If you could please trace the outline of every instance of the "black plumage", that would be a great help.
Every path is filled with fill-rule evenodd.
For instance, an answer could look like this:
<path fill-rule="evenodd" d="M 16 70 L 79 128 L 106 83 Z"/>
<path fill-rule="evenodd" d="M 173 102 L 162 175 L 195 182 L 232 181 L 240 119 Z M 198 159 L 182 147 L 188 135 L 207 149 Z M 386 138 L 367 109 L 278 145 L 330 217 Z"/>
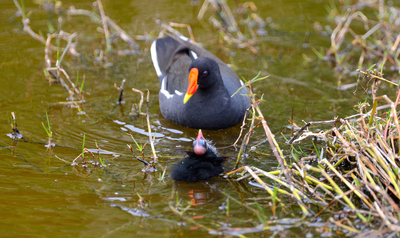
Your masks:
<path fill-rule="evenodd" d="M 243 84 L 234 71 L 214 55 L 202 48 L 185 40 L 175 37 L 169 36 L 167 37 L 158 39 L 152 43 L 151 52 L 152 60 L 158 76 L 160 85 L 159 100 L 160 109 L 163 116 L 168 120 L 180 125 L 193 128 L 210 129 L 224 129 L 235 125 L 242 121 L 247 109 L 250 105 L 250 101 L 247 95 L 247 88 L 243 87 L 235 96 L 231 97 Z"/>
<path fill-rule="evenodd" d="M 227 157 L 222 157 L 218 156 L 217 152 L 215 147 L 210 144 L 203 136 L 200 129 L 198 136 L 193 144 L 193 152 L 186 152 L 188 156 L 183 159 L 178 163 L 172 167 L 170 176 L 173 180 L 190 182 L 194 182 L 200 180 L 206 180 L 210 178 L 218 175 L 224 171 L 223 162 L 227 160 Z"/>

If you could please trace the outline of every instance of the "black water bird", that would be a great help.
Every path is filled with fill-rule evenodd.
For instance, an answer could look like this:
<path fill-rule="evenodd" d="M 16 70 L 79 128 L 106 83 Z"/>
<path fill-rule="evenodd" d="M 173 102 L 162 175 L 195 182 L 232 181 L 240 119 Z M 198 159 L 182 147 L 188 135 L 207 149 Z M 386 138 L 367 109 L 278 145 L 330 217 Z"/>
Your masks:
<path fill-rule="evenodd" d="M 190 182 L 194 182 L 200 180 L 206 180 L 210 178 L 218 175 L 224 171 L 222 164 L 229 158 L 227 157 L 219 157 L 217 153 L 216 148 L 207 141 L 203 136 L 200 129 L 198 135 L 196 139 L 193 143 L 193 152 L 186 152 L 188 156 L 183 159 L 172 168 L 170 176 L 173 180 Z"/>
<path fill-rule="evenodd" d="M 213 54 L 187 40 L 172 36 L 168 36 L 154 41 L 151 47 L 151 55 L 154 67 L 159 78 L 160 87 L 159 98 L 159 104 L 162 115 L 168 120 L 180 125 L 192 128 L 205 129 L 224 129 L 235 125 L 242 121 L 247 110 L 250 106 L 250 101 L 247 95 L 248 91 L 246 87 L 242 88 L 243 84 L 234 71 Z M 240 88 L 240 90 L 237 94 L 231 97 Z"/>

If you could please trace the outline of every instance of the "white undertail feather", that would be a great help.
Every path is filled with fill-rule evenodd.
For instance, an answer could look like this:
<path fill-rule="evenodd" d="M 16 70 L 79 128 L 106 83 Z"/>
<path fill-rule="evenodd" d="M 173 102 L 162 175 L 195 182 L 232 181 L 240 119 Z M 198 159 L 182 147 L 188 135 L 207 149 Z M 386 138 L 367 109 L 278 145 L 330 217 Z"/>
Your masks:
<path fill-rule="evenodd" d="M 158 76 L 159 77 L 163 76 L 159 66 L 157 56 L 156 45 L 156 41 L 158 40 L 155 40 L 152 44 L 150 49 L 151 53 L 152 62 Z M 167 99 L 173 98 L 174 94 L 170 94 L 166 88 L 167 75 L 162 80 L 161 86 L 160 88 L 160 92 L 165 95 Z M 191 51 L 190 51 L 194 59 L 198 58 L 197 57 L 197 55 L 195 52 Z M 179 90 L 175 90 L 175 95 L 176 93 L 179 97 L 180 96 L 184 93 L 177 91 Z M 188 40 L 187 38 L 183 40 Z"/>
<path fill-rule="evenodd" d="M 156 41 L 158 40 L 156 40 L 152 43 L 151 48 L 151 56 L 153 64 L 154 67 L 159 78 L 162 74 L 158 63 L 157 57 L 156 46 Z"/>

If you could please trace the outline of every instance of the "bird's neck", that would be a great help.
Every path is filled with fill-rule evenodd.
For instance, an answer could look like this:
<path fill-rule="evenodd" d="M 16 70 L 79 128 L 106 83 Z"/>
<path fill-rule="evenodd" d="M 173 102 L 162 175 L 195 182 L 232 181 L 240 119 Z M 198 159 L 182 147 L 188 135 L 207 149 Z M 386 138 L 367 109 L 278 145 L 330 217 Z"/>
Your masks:
<path fill-rule="evenodd" d="M 207 98 L 210 100 L 214 99 L 212 98 L 218 98 L 215 96 L 221 97 L 221 96 L 227 99 L 228 102 L 229 100 L 229 94 L 222 81 L 217 81 L 209 87 L 205 88 L 198 88 L 197 93 L 203 97 L 201 98 Z"/>

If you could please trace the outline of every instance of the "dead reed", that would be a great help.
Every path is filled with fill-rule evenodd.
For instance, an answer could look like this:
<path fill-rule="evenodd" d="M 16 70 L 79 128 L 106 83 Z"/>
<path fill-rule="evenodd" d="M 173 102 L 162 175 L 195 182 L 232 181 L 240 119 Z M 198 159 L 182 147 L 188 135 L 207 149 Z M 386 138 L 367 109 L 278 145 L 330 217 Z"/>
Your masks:
<path fill-rule="evenodd" d="M 233 12 L 226 1 L 216 0 L 205 0 L 198 14 L 197 18 L 202 21 L 208 9 L 212 11 L 213 15 L 209 17 L 209 21 L 218 32 L 220 36 L 226 43 L 235 45 L 239 48 L 247 48 L 254 54 L 258 52 L 257 46 L 258 36 L 264 36 L 268 33 L 265 28 L 266 24 L 258 14 L 256 5 L 252 2 L 246 2 L 242 4 L 238 4 L 236 9 Z"/>
<path fill-rule="evenodd" d="M 339 8 L 332 4 L 330 5 L 330 15 L 335 22 L 336 26 L 330 36 L 331 42 L 331 46 L 327 52 L 325 59 L 332 61 L 338 69 L 344 70 L 354 71 L 354 64 L 359 69 L 367 69 L 369 65 L 375 63 L 378 68 L 387 72 L 400 72 L 400 63 L 398 59 L 400 54 L 400 48 L 398 47 L 400 42 L 400 8 L 395 6 L 389 5 L 389 1 L 377 0 L 371 1 L 361 0 L 350 6 L 347 1 L 339 1 Z M 387 78 L 391 79 L 392 77 L 388 75 Z"/>
<path fill-rule="evenodd" d="M 24 7 L 20 5 L 18 1 L 14 0 L 14 3 L 22 17 L 23 30 L 35 39 L 44 44 L 44 74 L 49 83 L 58 83 L 67 91 L 68 95 L 67 102 L 60 102 L 60 104 L 70 106 L 78 109 L 78 114 L 84 114 L 83 110 L 81 106 L 85 101 L 83 88 L 85 77 L 84 75 L 82 81 L 78 86 L 79 78 L 79 72 L 76 72 L 76 80 L 74 84 L 72 78 L 63 67 L 63 60 L 66 54 L 68 54 L 75 58 L 82 57 L 83 53 L 79 53 L 77 35 L 83 35 L 78 32 L 71 33 L 65 32 L 62 28 L 63 24 L 69 21 L 73 16 L 85 16 L 90 18 L 92 22 L 101 26 L 98 30 L 104 33 L 105 46 L 100 49 L 93 49 L 93 58 L 100 62 L 106 67 L 110 64 L 110 57 L 105 57 L 111 53 L 116 55 L 139 54 L 140 50 L 139 46 L 134 39 L 130 36 L 110 18 L 106 15 L 101 1 L 97 0 L 93 5 L 93 10 L 76 9 L 74 6 L 70 6 L 66 12 L 62 9 L 62 4 L 59 0 L 57 3 L 45 3 L 54 7 L 43 7 L 47 11 L 55 11 L 55 14 L 58 18 L 58 27 L 56 31 L 49 21 L 49 32 L 46 38 L 36 33 L 30 26 L 30 16 L 33 14 L 30 10 L 29 14 L 25 13 Z M 127 49 L 119 49 L 110 42 L 120 39 L 128 45 Z M 66 42 L 65 46 L 60 42 Z M 119 99 L 122 100 L 122 92 Z M 51 42 L 56 40 L 56 44 Z"/>
<path fill-rule="evenodd" d="M 241 177 L 235 180 L 253 179 L 273 197 L 276 190 L 279 196 L 288 196 L 294 199 L 305 215 L 325 219 L 326 226 L 336 227 L 338 231 L 361 236 L 372 233 L 383 236 L 394 235 L 400 233 L 400 212 L 398 204 L 400 200 L 400 180 L 399 165 L 400 131 L 397 108 L 400 96 L 399 90 L 394 101 L 385 95 L 377 96 L 380 82 L 383 76 L 378 73 L 373 75 L 366 75 L 374 82 L 372 86 L 373 98 L 373 104 L 370 110 L 366 111 L 367 105 L 360 105 L 358 114 L 346 118 L 320 122 L 309 122 L 302 128 L 287 142 L 291 147 L 291 156 L 284 156 L 253 98 L 253 106 L 257 112 L 257 118 L 262 124 L 273 152 L 279 163 L 280 169 L 275 171 L 265 171 L 259 168 L 247 165 L 227 174 L 232 175 L 240 171 L 244 171 Z M 301 157 L 302 153 L 295 148 L 294 143 L 305 143 L 307 138 L 317 138 L 325 143 L 321 150 L 316 149 L 316 153 L 311 162 L 309 155 Z M 309 130 L 310 126 L 332 124 L 332 128 L 315 133 Z M 279 184 L 276 188 L 269 184 Z M 339 213 L 341 216 L 332 216 Z M 380 103 L 384 104 L 378 107 Z"/>

